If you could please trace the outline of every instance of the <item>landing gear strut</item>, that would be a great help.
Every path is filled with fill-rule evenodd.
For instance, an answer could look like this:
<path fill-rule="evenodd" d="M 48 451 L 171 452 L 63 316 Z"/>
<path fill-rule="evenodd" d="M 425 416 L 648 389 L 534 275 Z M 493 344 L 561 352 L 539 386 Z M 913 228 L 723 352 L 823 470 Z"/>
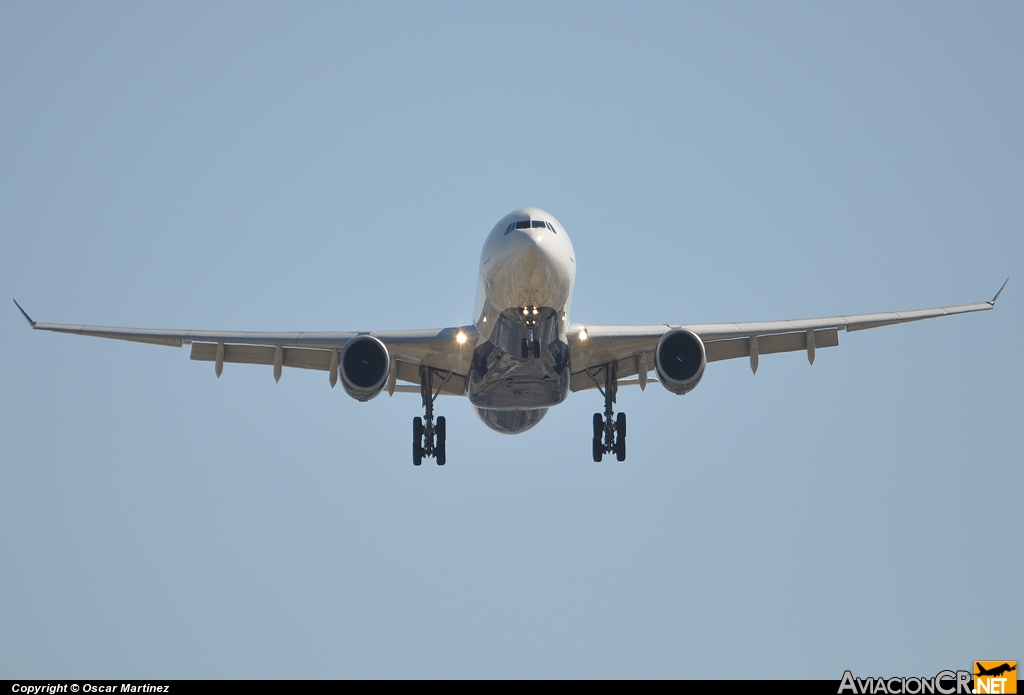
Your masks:
<path fill-rule="evenodd" d="M 600 412 L 593 415 L 593 438 L 592 445 L 594 462 L 600 462 L 605 454 L 614 452 L 618 461 L 624 461 L 626 457 L 626 414 L 621 412 L 615 415 L 613 408 L 617 393 L 617 362 L 612 362 L 604 366 L 605 383 L 603 388 L 592 373 L 591 377 L 597 384 L 599 390 L 605 398 L 605 411 L 603 417 Z"/>
<path fill-rule="evenodd" d="M 451 371 L 441 372 L 430 367 L 420 366 L 421 395 L 425 412 L 425 418 L 416 417 L 413 421 L 413 465 L 420 466 L 424 457 L 435 457 L 438 466 L 445 466 L 446 460 L 445 442 L 446 438 L 446 422 L 444 416 L 438 416 L 435 423 L 433 412 L 433 403 L 442 388 L 452 375 Z M 435 392 L 433 384 L 435 375 L 439 377 L 444 374 Z"/>
<path fill-rule="evenodd" d="M 521 339 L 521 357 L 524 359 L 528 359 L 531 355 L 535 358 L 540 359 L 541 348 L 540 341 L 535 338 L 534 330 L 530 329 L 528 335 L 530 337 Z"/>

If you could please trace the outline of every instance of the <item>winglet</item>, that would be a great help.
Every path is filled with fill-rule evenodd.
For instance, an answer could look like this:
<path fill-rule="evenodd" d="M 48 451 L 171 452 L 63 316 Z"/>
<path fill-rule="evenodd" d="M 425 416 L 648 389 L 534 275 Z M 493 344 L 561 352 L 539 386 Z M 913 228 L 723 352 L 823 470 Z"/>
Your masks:
<path fill-rule="evenodd" d="M 1000 295 L 1008 282 L 1009 278 L 1003 283 L 1003 284 L 992 300 L 987 302 L 994 307 L 997 300 Z"/>
<path fill-rule="evenodd" d="M 36 323 L 29 316 L 25 311 L 16 301 L 12 299 L 19 310 L 31 327 L 35 329 Z"/>

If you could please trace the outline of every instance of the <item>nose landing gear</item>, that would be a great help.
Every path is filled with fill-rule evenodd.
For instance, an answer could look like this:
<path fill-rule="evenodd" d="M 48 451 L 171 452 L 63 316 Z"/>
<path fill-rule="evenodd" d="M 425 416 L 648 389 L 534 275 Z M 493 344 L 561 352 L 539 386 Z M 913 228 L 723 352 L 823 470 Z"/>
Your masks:
<path fill-rule="evenodd" d="M 594 462 L 601 462 L 603 455 L 614 452 L 618 461 L 624 461 L 626 457 L 626 414 L 621 412 L 615 415 L 613 408 L 617 393 L 617 363 L 612 362 L 604 366 L 605 378 L 605 384 L 603 389 L 598 382 L 598 389 L 605 398 L 605 414 L 595 413 L 593 417 L 593 432 L 592 449 Z M 591 373 L 591 378 L 597 382 L 596 378 Z"/>
<path fill-rule="evenodd" d="M 413 462 L 414 466 L 420 466 L 424 457 L 434 457 L 439 467 L 446 464 L 446 421 L 444 416 L 438 416 L 435 423 L 433 412 L 433 403 L 442 388 L 452 375 L 450 371 L 444 373 L 445 375 L 435 391 L 433 387 L 433 379 L 437 370 L 430 367 L 420 366 L 420 372 L 421 394 L 425 411 L 425 418 L 416 417 L 413 421 Z"/>
<path fill-rule="evenodd" d="M 528 340 L 524 338 L 521 342 L 521 357 L 524 359 L 528 359 L 532 356 L 538 359 L 540 358 L 541 348 L 540 342 L 536 339 Z"/>
<path fill-rule="evenodd" d="M 541 345 L 539 340 L 535 337 L 535 333 L 533 329 L 530 329 L 528 333 L 528 338 L 523 338 L 521 341 L 521 357 L 524 359 L 528 359 L 531 355 L 539 360 L 541 352 Z"/>

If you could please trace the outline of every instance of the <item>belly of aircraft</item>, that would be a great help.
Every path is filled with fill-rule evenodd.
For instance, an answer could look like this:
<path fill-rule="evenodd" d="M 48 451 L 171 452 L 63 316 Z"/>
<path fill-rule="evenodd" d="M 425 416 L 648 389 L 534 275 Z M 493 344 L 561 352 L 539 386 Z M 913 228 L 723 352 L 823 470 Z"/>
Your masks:
<path fill-rule="evenodd" d="M 559 316 L 553 308 L 538 307 L 534 315 L 532 307 L 526 315 L 518 308 L 504 310 L 495 323 L 489 339 L 479 344 L 475 350 L 469 379 L 468 394 L 471 403 L 479 408 L 512 410 L 548 407 L 562 402 L 568 396 L 570 371 L 568 345 L 558 337 Z"/>

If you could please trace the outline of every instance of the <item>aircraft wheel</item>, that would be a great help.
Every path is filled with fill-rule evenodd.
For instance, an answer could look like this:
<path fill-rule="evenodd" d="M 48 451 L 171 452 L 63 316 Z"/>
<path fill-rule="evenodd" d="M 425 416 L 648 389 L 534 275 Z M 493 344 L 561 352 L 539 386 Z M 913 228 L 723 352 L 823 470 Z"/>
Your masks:
<path fill-rule="evenodd" d="M 593 417 L 593 437 L 595 441 L 599 441 L 602 439 L 604 430 L 604 421 L 602 415 L 599 413 L 595 413 Z"/>
<path fill-rule="evenodd" d="M 616 431 L 617 437 L 624 440 L 626 435 L 626 417 L 625 413 L 621 412 L 617 414 L 616 425 Z"/>
<path fill-rule="evenodd" d="M 595 463 L 600 463 L 602 459 L 603 455 L 603 446 L 601 440 L 596 437 L 593 440 L 593 459 Z"/>
<path fill-rule="evenodd" d="M 441 466 L 445 465 L 446 459 L 446 451 L 445 447 L 446 437 L 446 421 L 444 416 L 438 416 L 435 428 L 436 441 L 435 448 L 435 457 L 438 465 Z"/>
<path fill-rule="evenodd" d="M 617 460 L 620 462 L 625 461 L 626 455 L 626 441 L 624 437 L 619 437 L 615 443 L 614 448 Z"/>
<path fill-rule="evenodd" d="M 419 416 L 413 419 L 413 463 L 416 467 L 421 465 L 423 454 L 422 440 L 423 430 L 422 420 Z"/>

